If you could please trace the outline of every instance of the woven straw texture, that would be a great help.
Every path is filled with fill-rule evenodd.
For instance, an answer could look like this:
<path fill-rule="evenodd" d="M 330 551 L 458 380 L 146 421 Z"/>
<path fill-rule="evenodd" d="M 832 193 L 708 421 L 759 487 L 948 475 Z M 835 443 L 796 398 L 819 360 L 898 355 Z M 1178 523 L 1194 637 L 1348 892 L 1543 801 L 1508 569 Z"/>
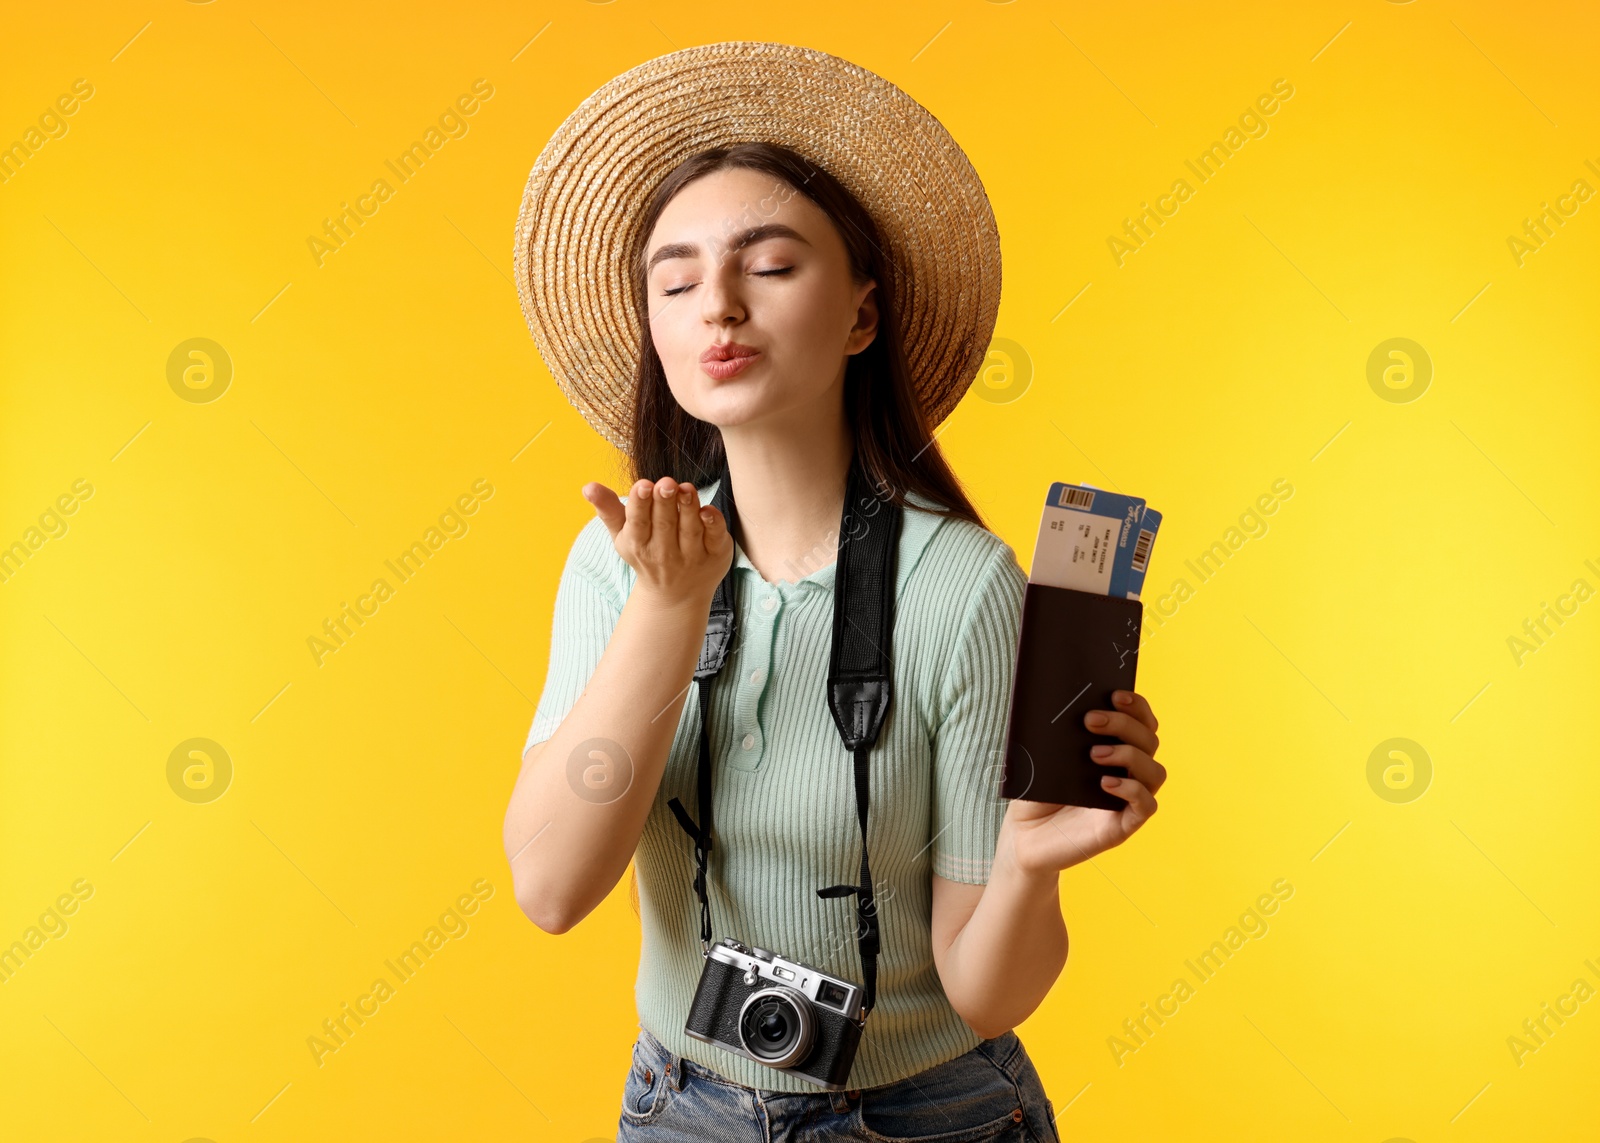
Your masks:
<path fill-rule="evenodd" d="M 564 395 L 611 444 L 627 451 L 640 332 L 627 256 L 651 192 L 682 160 L 703 149 L 759 140 L 784 145 L 825 169 L 860 200 L 877 222 L 894 286 L 912 379 L 931 424 L 937 426 L 958 403 L 983 363 L 997 316 L 1001 284 L 1000 238 L 991 205 L 971 161 L 938 120 L 900 88 L 864 68 L 819 50 L 778 43 L 730 41 L 680 50 L 645 62 L 607 82 L 582 102 L 558 128 L 537 158 L 526 185 L 515 232 L 514 271 L 522 309 L 539 351 Z"/>

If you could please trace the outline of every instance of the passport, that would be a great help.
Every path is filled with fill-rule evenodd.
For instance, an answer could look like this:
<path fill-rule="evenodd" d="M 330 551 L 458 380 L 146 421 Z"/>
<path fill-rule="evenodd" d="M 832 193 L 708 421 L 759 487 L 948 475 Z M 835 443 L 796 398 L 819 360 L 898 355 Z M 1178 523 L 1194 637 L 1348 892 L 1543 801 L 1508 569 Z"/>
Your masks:
<path fill-rule="evenodd" d="M 1084 485 L 1055 482 L 1047 495 L 1023 603 L 999 795 L 1005 798 L 1121 811 L 1127 803 L 1099 786 L 1102 775 L 1128 776 L 1125 766 L 1101 766 L 1088 756 L 1092 745 L 1120 743 L 1114 736 L 1091 733 L 1082 720 L 1091 709 L 1116 709 L 1110 698 L 1115 690 L 1134 690 L 1142 621 L 1141 592 L 1161 517 L 1141 499 Z"/>

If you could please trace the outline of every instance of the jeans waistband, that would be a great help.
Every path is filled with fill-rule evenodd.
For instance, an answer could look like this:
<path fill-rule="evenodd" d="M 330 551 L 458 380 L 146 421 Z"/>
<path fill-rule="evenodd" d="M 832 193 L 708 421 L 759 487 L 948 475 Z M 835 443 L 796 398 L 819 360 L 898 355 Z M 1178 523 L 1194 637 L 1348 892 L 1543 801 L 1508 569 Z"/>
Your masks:
<path fill-rule="evenodd" d="M 748 1091 L 757 1090 L 736 1082 L 705 1066 L 673 1053 L 646 1029 L 641 1027 L 639 1041 L 645 1056 L 666 1074 L 675 1088 L 681 1091 L 692 1078 L 698 1079 Z M 982 1053 L 1015 1080 L 1024 1056 L 1021 1042 L 1013 1030 L 998 1037 L 982 1041 L 971 1050 Z M 852 1089 L 849 1093 L 831 1092 L 819 1087 L 816 1094 L 834 1097 L 832 1101 L 841 1111 L 842 1096 L 858 1097 L 861 1089 Z"/>
<path fill-rule="evenodd" d="M 646 1060 L 662 1070 L 676 1090 L 681 1091 L 692 1080 L 711 1083 L 752 1093 L 758 1092 L 763 1096 L 785 1096 L 793 1094 L 753 1088 L 736 1082 L 705 1066 L 672 1052 L 647 1030 L 641 1027 L 639 1040 L 641 1052 Z M 850 1110 L 852 1100 L 859 1099 L 859 1091 L 842 1092 L 824 1089 L 819 1087 L 813 1096 L 827 1098 L 834 1111 L 843 1112 Z M 796 1093 L 804 1097 L 814 1093 Z"/>

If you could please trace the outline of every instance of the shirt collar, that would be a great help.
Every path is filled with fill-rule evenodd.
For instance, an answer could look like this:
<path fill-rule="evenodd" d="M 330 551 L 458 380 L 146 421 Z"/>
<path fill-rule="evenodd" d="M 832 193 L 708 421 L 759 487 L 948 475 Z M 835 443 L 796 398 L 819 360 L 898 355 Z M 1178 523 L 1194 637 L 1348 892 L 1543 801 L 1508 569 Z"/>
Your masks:
<path fill-rule="evenodd" d="M 946 517 L 933 509 L 940 508 L 935 502 L 912 489 L 907 491 L 909 504 L 903 512 L 897 555 L 897 594 L 903 588 L 927 544 Z M 782 579 L 772 585 L 787 593 L 796 590 L 819 591 L 831 594 L 834 588 L 837 563 L 836 557 L 825 566 L 795 580 Z M 745 569 L 757 584 L 768 582 L 749 560 L 741 545 L 736 542 L 734 567 Z M 700 489 L 701 505 L 710 504 L 721 481 L 716 480 Z"/>

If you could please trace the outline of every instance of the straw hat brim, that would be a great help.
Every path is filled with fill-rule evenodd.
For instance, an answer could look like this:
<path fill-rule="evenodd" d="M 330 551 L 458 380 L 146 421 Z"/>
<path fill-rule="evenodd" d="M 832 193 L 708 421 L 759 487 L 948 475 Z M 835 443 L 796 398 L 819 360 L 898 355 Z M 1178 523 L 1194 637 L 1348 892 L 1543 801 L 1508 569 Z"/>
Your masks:
<path fill-rule="evenodd" d="M 931 425 L 941 423 L 964 395 L 983 363 L 997 317 L 1001 285 L 1000 242 L 993 210 L 971 161 L 938 119 L 897 86 L 860 66 L 819 50 L 780 43 L 731 40 L 677 51 L 646 61 L 607 82 L 582 102 L 557 129 L 538 157 L 526 183 L 515 231 L 514 272 L 522 310 L 540 353 L 564 395 L 610 443 L 628 451 L 640 334 L 628 256 L 649 198 L 664 177 L 687 157 L 708 148 L 761 140 L 788 147 L 829 172 L 864 205 L 878 225 L 913 384 Z"/>

